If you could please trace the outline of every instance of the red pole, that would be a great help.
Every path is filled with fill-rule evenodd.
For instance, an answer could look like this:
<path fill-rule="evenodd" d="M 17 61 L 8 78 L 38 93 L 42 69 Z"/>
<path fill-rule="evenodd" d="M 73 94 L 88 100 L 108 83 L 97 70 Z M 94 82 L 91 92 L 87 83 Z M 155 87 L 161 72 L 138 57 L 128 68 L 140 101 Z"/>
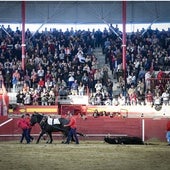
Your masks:
<path fill-rule="evenodd" d="M 22 17 L 22 68 L 25 72 L 25 0 L 23 0 L 22 3 L 22 15 L 21 13 Z"/>
<path fill-rule="evenodd" d="M 122 45 L 122 53 L 123 57 L 122 55 L 123 61 L 123 65 L 124 77 L 125 83 L 126 81 L 126 0 L 122 1 L 122 15 L 123 29 Z"/>

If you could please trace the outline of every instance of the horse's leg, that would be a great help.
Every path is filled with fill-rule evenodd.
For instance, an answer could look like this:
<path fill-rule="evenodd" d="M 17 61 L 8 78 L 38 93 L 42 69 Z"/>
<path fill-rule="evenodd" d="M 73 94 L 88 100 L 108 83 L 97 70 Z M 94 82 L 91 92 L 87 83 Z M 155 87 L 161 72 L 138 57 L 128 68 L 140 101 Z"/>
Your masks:
<path fill-rule="evenodd" d="M 39 141 L 45 132 L 43 131 L 42 130 L 36 142 L 37 145 L 39 142 Z"/>
<path fill-rule="evenodd" d="M 49 141 L 50 144 L 53 142 L 52 133 L 53 132 L 49 132 L 48 134 L 50 139 L 50 143 Z"/>
<path fill-rule="evenodd" d="M 67 138 L 66 134 L 62 133 L 62 142 L 60 143 L 65 143 L 66 141 L 66 136 Z"/>

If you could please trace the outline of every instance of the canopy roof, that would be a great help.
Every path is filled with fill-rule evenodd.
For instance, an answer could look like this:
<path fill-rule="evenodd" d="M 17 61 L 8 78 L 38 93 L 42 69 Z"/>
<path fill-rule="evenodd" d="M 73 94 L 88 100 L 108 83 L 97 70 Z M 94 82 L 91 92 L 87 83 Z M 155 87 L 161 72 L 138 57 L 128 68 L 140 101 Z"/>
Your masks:
<path fill-rule="evenodd" d="M 92 24 L 107 23 L 118 24 L 122 23 L 122 1 L 26 1 L 26 23 L 67 23 Z M 170 22 L 170 14 L 169 16 L 170 8 L 170 1 L 127 1 L 127 23 L 163 23 Z M 21 23 L 22 19 L 21 11 L 21 1 L 0 1 L 0 23 Z"/>

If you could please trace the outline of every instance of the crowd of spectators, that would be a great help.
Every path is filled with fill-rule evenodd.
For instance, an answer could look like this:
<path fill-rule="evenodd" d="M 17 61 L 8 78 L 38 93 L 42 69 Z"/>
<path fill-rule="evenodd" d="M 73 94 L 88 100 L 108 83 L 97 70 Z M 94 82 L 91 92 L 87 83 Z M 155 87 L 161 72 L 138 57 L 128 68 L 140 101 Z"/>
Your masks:
<path fill-rule="evenodd" d="M 28 105 L 55 105 L 58 95 L 62 99 L 66 99 L 68 94 L 75 95 L 89 95 L 89 104 L 98 105 L 116 105 L 157 104 L 169 104 L 170 82 L 169 80 L 170 76 L 170 30 L 166 31 L 153 30 L 150 28 L 146 30 L 143 29 L 139 31 L 127 34 L 126 57 L 127 68 L 125 74 L 122 68 L 122 42 L 120 38 L 122 34 L 117 27 L 110 25 L 110 29 L 88 31 L 82 30 L 74 30 L 72 29 L 64 31 L 55 29 L 46 30 L 39 32 L 31 33 L 28 28 L 25 33 L 25 70 L 22 69 L 22 31 L 17 27 L 15 31 L 10 28 L 10 24 L 6 29 L 2 24 L 0 31 L 0 75 L 3 75 L 3 81 L 8 92 L 17 92 L 17 103 Z M 103 63 L 103 67 L 99 67 L 98 62 L 99 58 L 95 55 L 94 50 L 97 48 L 102 48 L 103 55 L 105 55 L 105 63 Z M 112 78 L 116 79 L 119 84 L 121 91 L 118 96 L 114 96 L 113 91 L 114 84 Z M 113 77 L 109 77 L 108 71 L 111 70 Z M 113 29 L 117 34 L 112 31 Z"/>

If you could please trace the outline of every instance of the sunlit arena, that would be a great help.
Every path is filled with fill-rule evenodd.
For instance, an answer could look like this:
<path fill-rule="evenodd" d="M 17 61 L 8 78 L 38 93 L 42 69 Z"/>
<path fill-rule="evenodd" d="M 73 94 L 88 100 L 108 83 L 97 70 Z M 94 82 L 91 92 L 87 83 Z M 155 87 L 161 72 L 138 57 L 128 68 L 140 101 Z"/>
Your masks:
<path fill-rule="evenodd" d="M 0 153 L 0 169 L 9 170 L 43 170 L 47 169 L 66 170 L 70 169 L 111 170 L 152 170 L 169 170 L 170 146 L 170 40 L 170 26 L 167 13 L 170 9 L 170 2 L 164 1 L 69 1 L 0 1 L 0 8 L 1 13 L 0 20 Z"/>

